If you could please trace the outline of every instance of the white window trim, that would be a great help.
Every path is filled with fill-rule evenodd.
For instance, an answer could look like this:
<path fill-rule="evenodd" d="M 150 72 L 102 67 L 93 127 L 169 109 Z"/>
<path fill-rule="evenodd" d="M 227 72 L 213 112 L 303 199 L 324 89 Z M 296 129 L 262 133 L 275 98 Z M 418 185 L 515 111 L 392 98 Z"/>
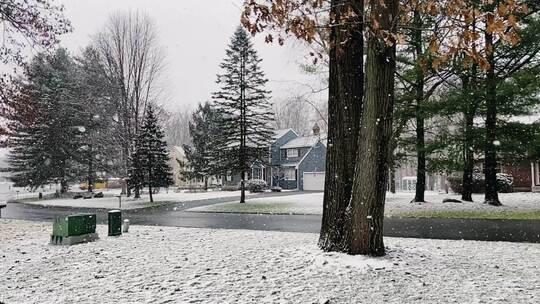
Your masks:
<path fill-rule="evenodd" d="M 287 158 L 295 158 L 299 157 L 299 149 L 297 148 L 290 148 L 286 149 L 286 154 Z"/>

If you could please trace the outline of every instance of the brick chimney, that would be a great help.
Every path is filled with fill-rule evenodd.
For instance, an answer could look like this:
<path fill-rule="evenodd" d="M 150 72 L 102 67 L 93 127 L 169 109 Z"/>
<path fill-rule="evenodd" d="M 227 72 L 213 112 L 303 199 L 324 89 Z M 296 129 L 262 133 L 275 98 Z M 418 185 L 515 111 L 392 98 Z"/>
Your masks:
<path fill-rule="evenodd" d="M 313 133 L 313 135 L 318 136 L 320 136 L 320 128 L 316 122 L 312 129 Z"/>

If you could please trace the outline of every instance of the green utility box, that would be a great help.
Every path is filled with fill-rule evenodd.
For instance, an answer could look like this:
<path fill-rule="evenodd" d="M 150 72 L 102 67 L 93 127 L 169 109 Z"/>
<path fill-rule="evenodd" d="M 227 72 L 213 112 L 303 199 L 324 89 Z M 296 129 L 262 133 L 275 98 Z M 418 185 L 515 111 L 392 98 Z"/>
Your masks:
<path fill-rule="evenodd" d="M 96 228 L 96 214 L 75 214 L 72 215 L 56 217 L 53 223 L 53 232 L 51 236 L 51 244 L 70 245 L 85 242 L 93 241 L 97 239 Z"/>
<path fill-rule="evenodd" d="M 113 210 L 108 212 L 108 235 L 111 236 L 117 236 L 122 234 L 121 228 L 122 226 L 122 215 L 120 210 Z"/>

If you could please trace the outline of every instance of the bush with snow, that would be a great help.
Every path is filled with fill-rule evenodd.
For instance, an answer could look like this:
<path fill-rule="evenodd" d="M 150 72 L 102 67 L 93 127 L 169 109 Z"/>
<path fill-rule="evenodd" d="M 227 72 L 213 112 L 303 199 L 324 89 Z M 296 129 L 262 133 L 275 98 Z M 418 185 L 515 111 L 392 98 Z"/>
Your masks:
<path fill-rule="evenodd" d="M 251 192 L 262 192 L 267 188 L 267 184 L 266 181 L 259 179 L 253 179 L 245 182 L 245 188 Z"/>
<path fill-rule="evenodd" d="M 503 173 L 497 173 L 497 188 L 499 192 L 504 193 L 509 193 L 513 192 L 513 179 L 512 175 Z M 485 178 L 484 174 L 480 173 L 478 168 L 476 168 L 473 174 L 472 191 L 474 193 L 485 193 Z M 455 175 L 448 177 L 449 184 L 452 190 L 457 193 L 462 193 L 463 187 L 463 175 Z"/>

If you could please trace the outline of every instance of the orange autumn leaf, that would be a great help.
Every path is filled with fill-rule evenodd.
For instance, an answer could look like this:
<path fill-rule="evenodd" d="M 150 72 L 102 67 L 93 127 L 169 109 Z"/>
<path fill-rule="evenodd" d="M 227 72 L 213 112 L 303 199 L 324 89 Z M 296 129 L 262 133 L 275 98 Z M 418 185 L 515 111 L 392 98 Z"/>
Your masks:
<path fill-rule="evenodd" d="M 430 42 L 429 44 L 429 48 L 428 48 L 430 53 L 437 53 L 439 49 L 439 44 L 436 38 L 437 37 L 433 37 Z"/>

